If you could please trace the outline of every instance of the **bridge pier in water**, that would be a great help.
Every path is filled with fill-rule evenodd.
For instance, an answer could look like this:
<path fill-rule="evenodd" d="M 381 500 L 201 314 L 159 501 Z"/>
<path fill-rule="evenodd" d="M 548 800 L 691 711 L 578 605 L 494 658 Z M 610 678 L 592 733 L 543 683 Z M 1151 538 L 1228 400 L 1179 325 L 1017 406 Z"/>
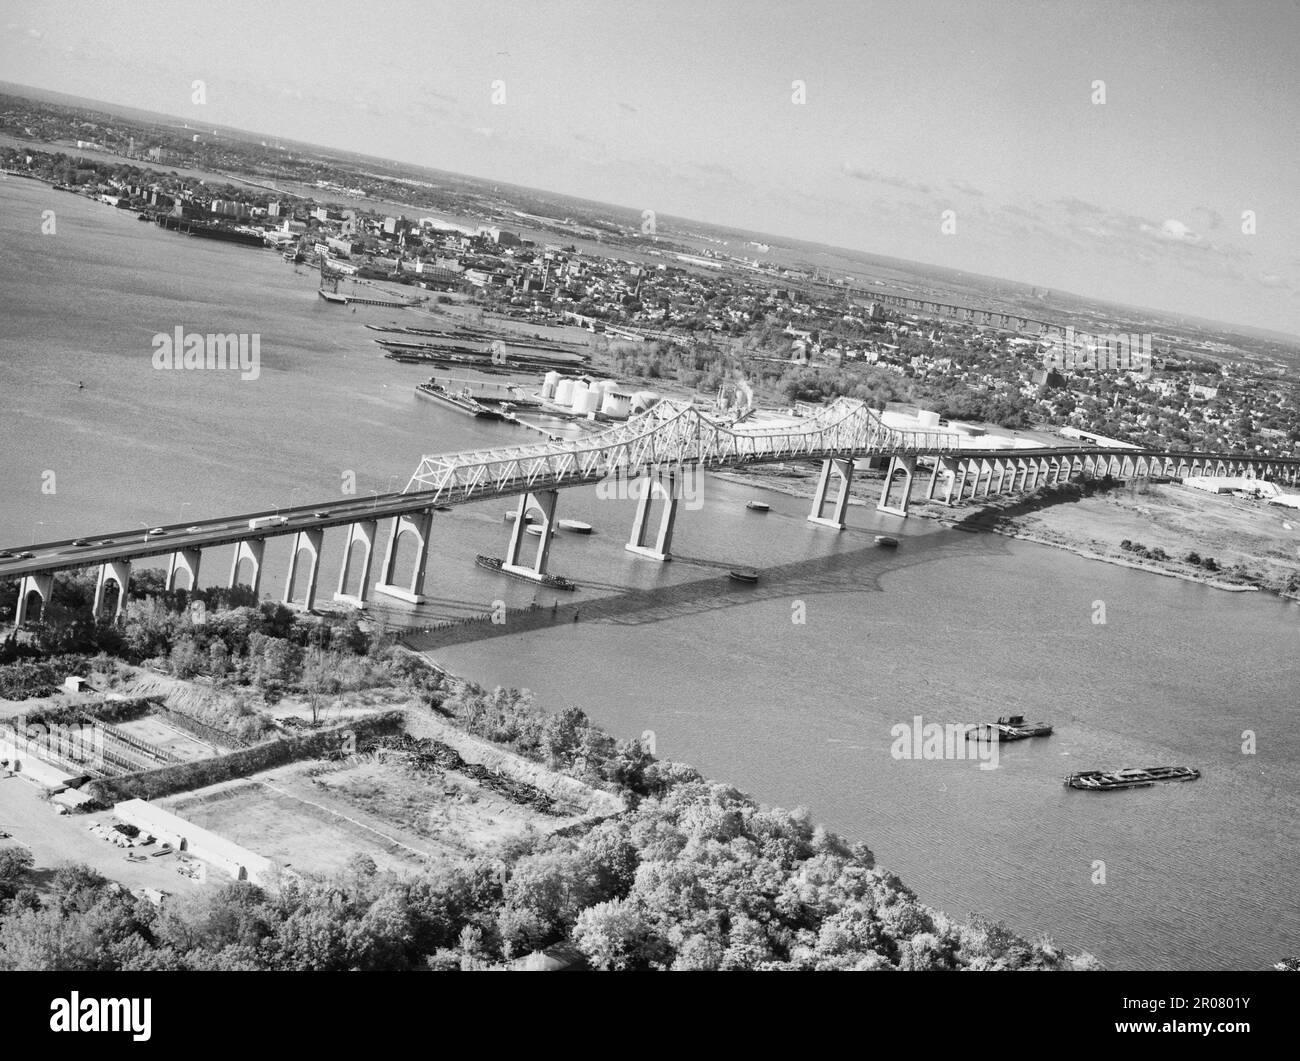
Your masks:
<path fill-rule="evenodd" d="M 111 561 L 101 565 L 92 606 L 92 614 L 95 619 L 99 619 L 103 611 L 108 585 L 111 582 L 116 584 L 118 589 L 113 619 L 117 620 L 123 615 L 127 598 L 127 589 L 129 582 L 131 564 L 129 560 Z"/>
<path fill-rule="evenodd" d="M 201 549 L 182 549 L 171 555 L 165 585 L 165 589 L 169 592 L 176 591 L 178 576 L 182 571 L 187 572 L 189 579 L 188 590 L 192 593 L 196 590 L 201 557 Z"/>
<path fill-rule="evenodd" d="M 432 525 L 432 509 L 404 515 L 394 518 L 380 573 L 380 581 L 375 587 L 375 592 L 414 604 L 422 603 L 425 599 L 421 592 L 426 570 Z M 393 584 L 399 538 L 406 533 L 415 534 L 417 541 L 417 551 L 408 590 Z"/>
<path fill-rule="evenodd" d="M 338 588 L 333 597 L 334 601 L 351 604 L 359 608 L 363 607 L 369 594 L 369 582 L 373 558 L 377 523 L 374 519 L 350 524 L 348 540 L 345 547 L 343 560 L 340 570 Z M 363 558 L 361 564 L 357 593 L 353 595 L 346 592 L 348 571 L 353 545 L 359 541 L 363 546 Z"/>
<path fill-rule="evenodd" d="M 241 540 L 237 545 L 232 562 L 228 588 L 233 589 L 238 585 L 237 579 L 239 566 L 242 560 L 246 559 L 250 561 L 252 568 L 252 575 L 249 585 L 254 594 L 258 593 L 260 586 L 265 546 L 265 539 Z"/>
<path fill-rule="evenodd" d="M 43 618 L 44 612 L 51 598 L 53 585 L 53 573 L 39 573 L 23 576 L 19 582 L 19 593 L 15 616 L 15 623 L 19 628 L 28 620 L 29 598 L 32 593 L 36 594 L 40 601 L 40 617 Z"/>
<path fill-rule="evenodd" d="M 846 526 L 846 516 L 852 479 L 853 461 L 847 458 L 831 458 L 824 460 L 808 521 L 842 531 Z M 834 503 L 834 515 L 830 519 L 824 516 L 832 473 L 839 479 L 839 491 Z"/>
<path fill-rule="evenodd" d="M 671 561 L 671 545 L 679 499 L 679 486 L 674 476 L 670 478 L 670 485 L 666 488 L 660 480 L 647 474 L 644 478 L 644 486 L 638 498 L 631 535 L 625 550 L 663 562 Z M 646 540 L 650 530 L 650 511 L 652 503 L 657 498 L 664 502 L 654 545 L 648 545 Z"/>
<path fill-rule="evenodd" d="M 554 516 L 558 498 L 558 490 L 547 489 L 521 495 L 503 563 L 503 570 L 538 581 L 547 573 L 549 549 L 554 532 Z M 532 567 L 525 566 L 519 562 L 524 548 L 528 524 L 525 519 L 534 508 L 541 514 L 539 542 Z"/>
<path fill-rule="evenodd" d="M 294 579 L 297 572 L 300 553 L 305 550 L 309 553 L 309 564 L 304 592 L 304 607 L 308 612 L 314 609 L 321 555 L 323 531 L 318 528 L 298 531 L 294 537 L 285 587 L 283 602 L 290 605 L 293 601 L 292 595 Z"/>
<path fill-rule="evenodd" d="M 890 459 L 877 509 L 881 512 L 907 517 L 911 491 L 916 469 L 916 456 L 894 456 Z M 889 500 L 895 475 L 900 470 L 903 474 L 902 491 L 897 505 L 890 505 Z M 932 493 L 934 480 L 932 475 L 931 488 Z"/>

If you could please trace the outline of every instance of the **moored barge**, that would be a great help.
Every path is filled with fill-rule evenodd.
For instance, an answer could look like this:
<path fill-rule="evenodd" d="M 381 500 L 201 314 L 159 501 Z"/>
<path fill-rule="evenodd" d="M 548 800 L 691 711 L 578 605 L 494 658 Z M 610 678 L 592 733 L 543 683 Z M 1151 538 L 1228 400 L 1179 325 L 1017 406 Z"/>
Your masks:
<path fill-rule="evenodd" d="M 508 418 L 507 413 L 500 409 L 487 406 L 472 397 L 468 387 L 458 393 L 454 393 L 446 388 L 430 380 L 429 382 L 417 385 L 416 390 L 418 395 L 440 403 L 477 418 L 492 420 L 504 420 Z"/>
<path fill-rule="evenodd" d="M 1180 766 L 1154 766 L 1143 768 L 1130 768 L 1112 772 L 1098 771 L 1087 771 L 1070 775 L 1065 778 L 1065 785 L 1072 788 L 1093 791 L 1149 787 L 1159 782 L 1188 781 L 1200 778 L 1201 774 L 1197 769 Z"/>
<path fill-rule="evenodd" d="M 966 733 L 967 739 L 991 741 L 1011 741 L 1051 735 L 1053 730 L 1051 725 L 1043 723 L 1026 723 L 1022 715 L 1002 716 L 994 723 L 980 723 L 969 726 Z"/>

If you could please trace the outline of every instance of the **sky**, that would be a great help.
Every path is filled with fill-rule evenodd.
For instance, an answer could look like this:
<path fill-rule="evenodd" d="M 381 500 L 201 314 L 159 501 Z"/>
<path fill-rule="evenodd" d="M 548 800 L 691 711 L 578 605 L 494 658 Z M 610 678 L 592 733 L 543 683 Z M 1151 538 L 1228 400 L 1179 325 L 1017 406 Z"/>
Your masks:
<path fill-rule="evenodd" d="M 1300 111 L 1295 42 L 1300 41 L 1300 5 L 1288 0 L 1126 0 L 1122 3 L 1044 0 L 906 0 L 891 2 L 808 0 L 542 0 L 431 2 L 60 0 L 7 0 L 0 12 L 0 79 L 209 122 L 630 207 L 993 275 L 1109 300 L 1300 334 Z"/>

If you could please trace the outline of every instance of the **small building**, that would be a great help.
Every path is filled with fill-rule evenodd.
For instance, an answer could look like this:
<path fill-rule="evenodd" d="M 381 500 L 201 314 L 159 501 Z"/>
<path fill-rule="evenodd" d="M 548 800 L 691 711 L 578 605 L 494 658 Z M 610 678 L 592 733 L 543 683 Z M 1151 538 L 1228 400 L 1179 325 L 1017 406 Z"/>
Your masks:
<path fill-rule="evenodd" d="M 63 692 L 70 694 L 80 694 L 89 691 L 89 683 L 87 679 L 79 676 L 72 675 L 65 678 L 61 687 Z"/>
<path fill-rule="evenodd" d="M 1203 476 L 1185 476 L 1182 481 L 1184 486 L 1210 493 L 1220 494 L 1231 493 L 1243 493 L 1272 498 L 1279 493 L 1275 485 L 1252 476 Z"/>

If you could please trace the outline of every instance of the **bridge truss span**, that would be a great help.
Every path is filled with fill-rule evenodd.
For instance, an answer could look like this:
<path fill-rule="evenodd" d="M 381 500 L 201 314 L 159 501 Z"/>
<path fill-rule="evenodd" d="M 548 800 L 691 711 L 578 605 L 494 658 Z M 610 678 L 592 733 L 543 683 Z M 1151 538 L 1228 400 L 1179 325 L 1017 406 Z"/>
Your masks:
<path fill-rule="evenodd" d="M 466 501 L 528 489 L 578 485 L 613 476 L 635 476 L 641 469 L 695 465 L 713 468 L 806 459 L 852 458 L 878 454 L 950 453 L 959 450 L 961 436 L 954 432 L 902 431 L 885 426 L 879 414 L 863 402 L 842 398 L 784 423 L 763 425 L 709 416 L 687 402 L 666 400 L 628 421 L 582 439 L 486 449 L 423 457 L 405 492 L 430 492 L 431 502 Z"/>

